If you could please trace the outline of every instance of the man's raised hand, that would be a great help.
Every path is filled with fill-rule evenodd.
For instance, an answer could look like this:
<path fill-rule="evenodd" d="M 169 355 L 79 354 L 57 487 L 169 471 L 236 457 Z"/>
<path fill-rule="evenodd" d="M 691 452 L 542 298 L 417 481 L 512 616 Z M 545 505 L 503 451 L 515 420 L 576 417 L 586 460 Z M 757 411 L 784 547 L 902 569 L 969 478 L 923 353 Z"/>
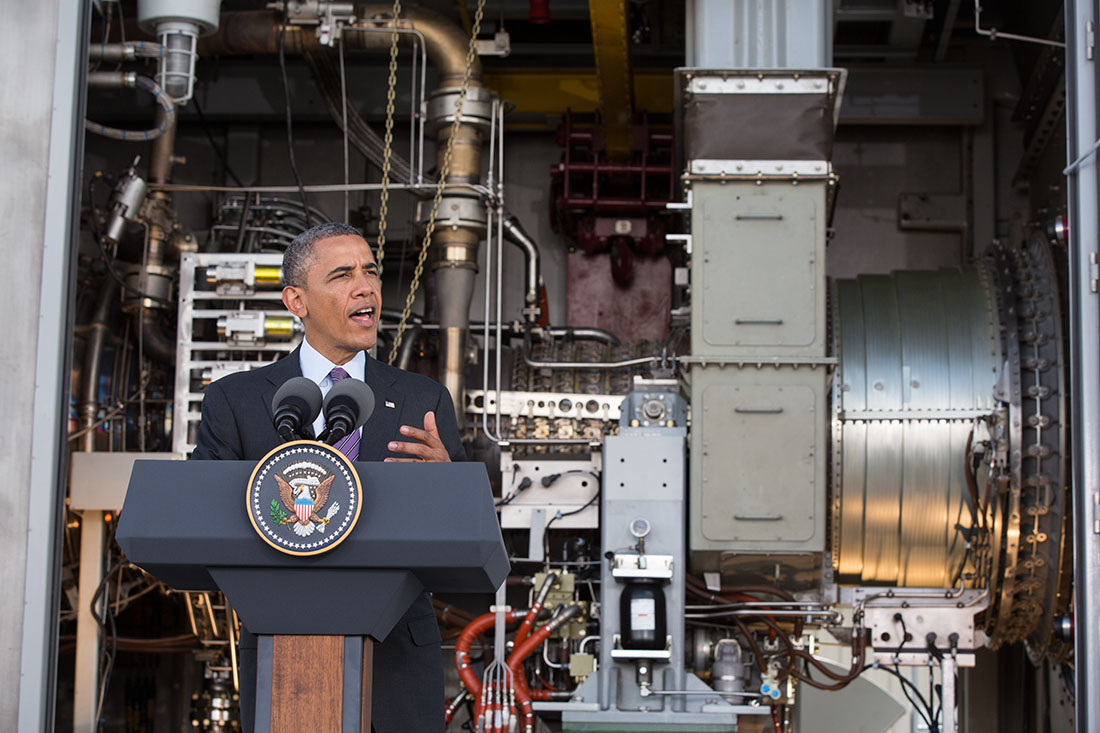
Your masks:
<path fill-rule="evenodd" d="M 407 425 L 401 426 L 400 431 L 402 435 L 409 439 L 408 442 L 398 441 L 393 441 L 388 444 L 389 450 L 394 453 L 406 454 L 413 457 L 387 457 L 385 462 L 450 462 L 450 457 L 439 436 L 434 413 L 429 411 L 424 416 L 424 429 L 420 429 Z"/>

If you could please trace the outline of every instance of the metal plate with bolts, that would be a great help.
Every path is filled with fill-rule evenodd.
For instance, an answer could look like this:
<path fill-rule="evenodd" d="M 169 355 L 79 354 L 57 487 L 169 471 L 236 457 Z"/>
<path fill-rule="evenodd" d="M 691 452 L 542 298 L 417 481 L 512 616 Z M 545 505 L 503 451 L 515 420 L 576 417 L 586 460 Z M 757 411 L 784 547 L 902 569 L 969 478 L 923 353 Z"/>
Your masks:
<path fill-rule="evenodd" d="M 496 414 L 498 394 L 501 414 L 505 416 L 552 417 L 568 417 L 604 420 L 619 420 L 623 395 L 505 391 L 470 389 L 467 393 L 468 402 L 467 411 L 473 414 Z"/>

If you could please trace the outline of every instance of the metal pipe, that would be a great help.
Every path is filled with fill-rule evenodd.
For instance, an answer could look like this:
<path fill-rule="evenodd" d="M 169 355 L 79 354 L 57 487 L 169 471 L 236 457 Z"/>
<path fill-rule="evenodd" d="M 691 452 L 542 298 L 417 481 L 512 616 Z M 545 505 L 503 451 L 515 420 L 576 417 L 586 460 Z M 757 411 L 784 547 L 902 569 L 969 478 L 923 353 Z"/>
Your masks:
<path fill-rule="evenodd" d="M 408 369 L 415 347 L 418 338 L 423 329 L 422 324 L 413 323 L 408 327 L 408 331 L 404 337 L 399 354 L 397 366 L 401 369 Z"/>
<path fill-rule="evenodd" d="M 176 346 L 175 340 L 165 335 L 162 330 L 156 316 L 157 311 L 146 308 L 141 311 L 137 322 L 141 332 L 142 344 L 142 349 L 145 355 L 163 364 L 173 364 L 175 360 Z"/>
<path fill-rule="evenodd" d="M 118 292 L 118 284 L 114 279 L 109 278 L 102 284 L 96 306 L 88 325 L 88 335 L 80 377 L 80 400 L 81 428 L 85 430 L 82 440 L 82 451 L 95 451 L 95 432 L 93 428 L 98 410 L 98 389 L 103 349 L 109 334 L 109 318 L 111 309 Z"/>
<path fill-rule="evenodd" d="M 157 112 L 156 121 L 159 126 L 164 125 L 164 133 L 155 140 L 150 161 L 150 178 L 153 183 L 160 184 L 167 184 L 170 180 L 172 166 L 174 162 L 174 145 L 176 134 L 176 116 L 169 114 L 162 109 Z"/>
<path fill-rule="evenodd" d="M 524 313 L 527 321 L 533 323 L 537 322 L 540 314 L 539 309 L 539 290 L 542 283 L 540 269 L 540 257 L 537 244 L 523 228 L 515 215 L 506 215 L 502 222 L 505 238 L 510 242 L 518 246 L 524 253 L 526 266 L 525 277 L 525 304 Z"/>
<path fill-rule="evenodd" d="M 97 44 L 89 45 L 89 61 L 123 62 L 136 60 L 140 58 L 158 58 L 162 52 L 162 47 L 159 43 L 143 41 L 108 44 Z"/>
<path fill-rule="evenodd" d="M 581 327 L 551 327 L 541 329 L 541 332 L 553 337 L 558 337 L 565 336 L 580 340 L 590 340 L 601 341 L 610 345 L 618 345 L 620 342 L 619 338 L 610 332 L 599 328 Z"/>
<path fill-rule="evenodd" d="M 539 361 L 531 360 L 526 349 L 523 354 L 525 363 L 529 366 L 536 368 L 549 369 L 615 369 L 664 361 L 665 357 L 661 356 L 644 357 L 612 362 L 559 362 Z"/>
<path fill-rule="evenodd" d="M 268 10 L 222 13 L 217 32 L 198 40 L 198 52 L 200 56 L 262 55 L 277 53 L 281 21 L 279 13 Z M 463 31 L 443 15 L 418 7 L 403 7 L 397 24 L 399 29 L 417 31 L 423 36 L 429 58 L 441 73 L 441 87 L 455 87 L 461 84 L 466 64 L 468 40 Z M 298 54 L 307 49 L 323 49 L 312 27 L 288 25 L 285 34 L 285 53 Z M 365 5 L 356 8 L 356 16 L 361 19 L 352 27 L 390 28 L 392 7 L 388 5 Z M 390 46 L 389 34 L 349 33 L 342 37 L 348 50 L 387 50 Z M 480 83 L 482 72 L 480 60 L 475 57 L 470 77 Z M 402 42 L 411 43 L 411 37 L 401 36 Z"/>
<path fill-rule="evenodd" d="M 839 623 L 842 617 L 839 611 L 806 609 L 778 609 L 774 610 L 762 609 L 730 609 L 730 610 L 702 613 L 685 613 L 684 617 L 690 619 L 701 619 L 708 618 L 754 616 L 785 617 L 819 617 L 833 619 Z"/>
<path fill-rule="evenodd" d="M 756 692 L 736 691 L 700 690 L 695 691 L 689 690 L 654 690 L 651 688 L 642 688 L 639 692 L 642 697 L 659 695 L 676 696 L 690 695 L 723 696 L 733 696 L 751 698 L 755 699 L 764 697 L 761 693 Z"/>
<path fill-rule="evenodd" d="M 974 0 L 974 28 L 976 33 L 990 38 L 991 41 L 1001 38 L 1064 48 L 1067 47 L 1065 43 L 1042 38 L 1020 35 L 999 31 L 995 28 L 984 29 L 980 27 L 981 13 L 982 9 L 980 0 Z"/>

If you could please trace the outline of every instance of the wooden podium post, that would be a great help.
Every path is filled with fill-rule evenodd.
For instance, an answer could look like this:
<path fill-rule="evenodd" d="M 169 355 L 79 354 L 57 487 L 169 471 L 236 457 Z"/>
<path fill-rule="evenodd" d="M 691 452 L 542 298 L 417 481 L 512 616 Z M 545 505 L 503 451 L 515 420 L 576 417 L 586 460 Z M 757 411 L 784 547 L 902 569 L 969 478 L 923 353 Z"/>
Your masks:
<path fill-rule="evenodd" d="M 268 730 L 272 733 L 298 733 L 306 729 L 323 733 L 370 733 L 372 696 L 373 640 L 368 637 L 315 635 L 276 635 L 259 637 L 256 713 L 256 731 Z"/>

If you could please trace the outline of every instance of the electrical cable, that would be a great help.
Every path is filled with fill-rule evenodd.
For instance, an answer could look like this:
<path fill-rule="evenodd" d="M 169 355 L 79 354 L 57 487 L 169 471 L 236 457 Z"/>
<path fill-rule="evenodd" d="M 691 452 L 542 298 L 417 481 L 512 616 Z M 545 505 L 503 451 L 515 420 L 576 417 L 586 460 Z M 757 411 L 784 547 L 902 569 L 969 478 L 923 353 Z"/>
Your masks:
<path fill-rule="evenodd" d="M 100 682 L 97 699 L 96 718 L 96 730 L 102 725 L 102 712 L 111 674 L 117 653 L 117 639 L 114 616 L 110 608 L 109 598 L 104 604 L 103 615 L 97 613 L 96 607 L 107 591 L 108 584 L 116 573 L 120 572 L 125 561 L 121 558 L 113 564 L 108 563 L 109 568 L 101 580 L 92 597 L 89 610 L 99 626 L 102 637 L 100 653 Z M 105 551 L 109 556 L 113 545 L 114 535 L 113 529 L 104 545 Z M 110 651 L 108 651 L 107 639 L 111 640 Z"/>
<path fill-rule="evenodd" d="M 285 35 L 289 22 L 289 3 L 284 3 L 284 16 L 278 39 L 278 56 L 284 93 L 285 109 L 286 133 L 290 166 L 299 192 L 306 215 L 307 223 L 311 225 L 310 209 L 303 182 L 297 167 L 294 149 L 292 131 L 292 113 L 290 97 L 290 91 L 285 60 Z"/>
<path fill-rule="evenodd" d="M 511 492 L 504 498 L 494 504 L 498 508 L 510 504 L 518 495 L 534 484 L 530 477 L 524 477 L 517 488 Z M 514 481 L 515 472 L 512 476 Z"/>
<path fill-rule="evenodd" d="M 928 703 L 913 682 L 900 673 L 898 665 L 891 667 L 878 665 L 877 661 L 863 666 L 864 672 L 870 669 L 877 669 L 893 675 L 898 678 L 904 694 L 929 731 L 935 730 L 936 726 L 928 719 L 931 713 Z M 911 695 L 916 695 L 916 701 Z"/>
<path fill-rule="evenodd" d="M 231 167 L 228 161 L 226 150 L 216 142 L 209 125 L 198 100 L 197 96 L 193 96 L 191 102 L 205 134 L 210 144 L 228 176 L 234 180 L 238 186 L 246 186 L 243 182 L 237 175 Z"/>

